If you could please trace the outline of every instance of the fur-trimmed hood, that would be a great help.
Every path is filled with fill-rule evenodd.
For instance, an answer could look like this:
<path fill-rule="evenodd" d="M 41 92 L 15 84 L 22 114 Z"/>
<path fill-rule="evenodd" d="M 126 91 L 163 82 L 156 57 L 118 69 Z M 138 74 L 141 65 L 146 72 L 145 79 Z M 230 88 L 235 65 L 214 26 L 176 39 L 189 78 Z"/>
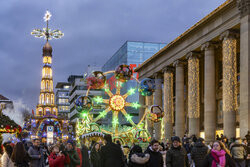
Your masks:
<path fill-rule="evenodd" d="M 131 157 L 131 161 L 134 163 L 139 164 L 143 164 L 147 163 L 150 157 L 150 155 L 148 154 L 144 154 L 146 155 L 142 157 L 137 155 L 138 154 L 133 154 Z"/>

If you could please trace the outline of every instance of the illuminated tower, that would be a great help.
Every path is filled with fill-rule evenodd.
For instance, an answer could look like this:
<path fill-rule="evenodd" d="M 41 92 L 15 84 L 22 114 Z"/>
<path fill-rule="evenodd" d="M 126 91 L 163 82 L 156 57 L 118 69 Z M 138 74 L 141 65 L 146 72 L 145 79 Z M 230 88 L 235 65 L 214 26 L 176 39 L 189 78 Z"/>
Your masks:
<path fill-rule="evenodd" d="M 55 97 L 53 89 L 53 78 L 51 64 L 52 66 L 52 48 L 48 41 L 52 39 L 53 38 L 57 39 L 61 38 L 64 34 L 59 30 L 52 30 L 48 28 L 48 25 L 51 15 L 49 11 L 46 11 L 46 13 L 44 17 L 44 21 L 47 23 L 47 27 L 42 29 L 35 29 L 30 33 L 36 37 L 40 38 L 44 37 L 46 39 L 46 43 L 43 47 L 43 63 L 42 76 L 40 93 L 39 100 L 38 104 L 36 108 L 36 116 L 42 117 L 43 116 L 49 117 L 55 115 L 53 116 L 57 116 L 58 112 L 57 106 L 55 104 Z"/>

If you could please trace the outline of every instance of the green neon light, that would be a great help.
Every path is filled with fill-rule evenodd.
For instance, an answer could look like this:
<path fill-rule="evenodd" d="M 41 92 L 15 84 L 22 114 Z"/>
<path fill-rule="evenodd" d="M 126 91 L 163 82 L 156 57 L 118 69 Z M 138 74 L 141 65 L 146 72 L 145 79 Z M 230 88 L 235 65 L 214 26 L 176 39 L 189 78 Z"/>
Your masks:
<path fill-rule="evenodd" d="M 81 115 L 82 118 L 87 118 L 88 117 L 88 113 L 86 112 L 82 112 Z"/>
<path fill-rule="evenodd" d="M 132 107 L 136 109 L 138 109 L 141 105 L 137 102 L 133 103 L 132 102 Z"/>
<path fill-rule="evenodd" d="M 94 99 L 94 101 L 98 104 L 102 103 L 103 102 L 103 98 L 99 96 L 96 96 Z"/>
<path fill-rule="evenodd" d="M 114 118 L 112 122 L 112 125 L 115 126 L 119 123 L 118 119 L 116 118 Z"/>
<path fill-rule="evenodd" d="M 135 94 L 135 89 L 133 88 L 131 88 L 128 92 L 130 95 Z"/>
<path fill-rule="evenodd" d="M 132 120 L 132 116 L 128 114 L 127 116 L 126 114 L 126 117 L 127 121 L 131 121 Z"/>
<path fill-rule="evenodd" d="M 107 112 L 105 111 L 103 111 L 100 113 L 100 117 L 103 118 L 107 115 Z"/>

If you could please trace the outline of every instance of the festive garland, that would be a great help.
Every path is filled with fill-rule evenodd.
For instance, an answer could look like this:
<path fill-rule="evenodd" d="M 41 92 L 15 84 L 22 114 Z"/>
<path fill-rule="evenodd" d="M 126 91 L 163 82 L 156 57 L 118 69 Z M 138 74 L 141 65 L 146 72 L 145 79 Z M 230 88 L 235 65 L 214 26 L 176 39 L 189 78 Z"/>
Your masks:
<path fill-rule="evenodd" d="M 115 73 L 115 75 L 116 79 L 122 82 L 126 82 L 126 81 L 130 80 L 133 74 L 133 72 L 130 66 L 128 65 L 122 64 L 124 65 L 120 65 L 116 68 Z"/>

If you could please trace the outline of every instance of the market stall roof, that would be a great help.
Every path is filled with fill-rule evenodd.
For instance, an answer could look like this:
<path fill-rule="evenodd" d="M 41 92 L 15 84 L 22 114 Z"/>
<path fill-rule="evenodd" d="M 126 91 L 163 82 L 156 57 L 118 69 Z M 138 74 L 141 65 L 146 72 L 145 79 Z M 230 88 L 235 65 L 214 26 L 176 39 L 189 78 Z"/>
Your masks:
<path fill-rule="evenodd" d="M 21 128 L 21 127 L 7 116 L 3 114 L 1 115 L 0 116 L 0 133 L 20 133 L 22 129 Z"/>

